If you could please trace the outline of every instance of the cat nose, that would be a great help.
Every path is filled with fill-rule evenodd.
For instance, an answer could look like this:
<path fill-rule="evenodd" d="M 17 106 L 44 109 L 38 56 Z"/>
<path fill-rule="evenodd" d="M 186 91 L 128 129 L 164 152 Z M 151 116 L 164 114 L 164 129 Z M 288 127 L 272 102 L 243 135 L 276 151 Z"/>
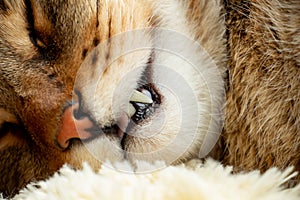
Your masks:
<path fill-rule="evenodd" d="M 79 112 L 79 104 L 80 103 L 76 102 L 71 105 L 67 107 L 64 111 L 62 115 L 61 127 L 59 132 L 57 135 L 57 142 L 60 147 L 64 149 L 65 149 L 69 146 L 70 140 L 75 139 L 80 139 L 84 140 L 93 138 L 95 136 L 88 130 L 95 127 L 93 121 L 88 117 L 89 116 Z"/>

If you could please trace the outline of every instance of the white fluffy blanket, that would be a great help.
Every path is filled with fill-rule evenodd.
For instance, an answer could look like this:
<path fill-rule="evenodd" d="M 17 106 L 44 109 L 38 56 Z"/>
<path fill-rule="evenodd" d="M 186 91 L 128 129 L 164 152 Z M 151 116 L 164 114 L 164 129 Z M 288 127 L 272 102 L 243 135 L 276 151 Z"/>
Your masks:
<path fill-rule="evenodd" d="M 123 173 L 108 167 L 104 167 L 96 173 L 85 163 L 82 170 L 74 170 L 65 165 L 61 170 L 48 180 L 31 184 L 13 199 L 47 200 L 58 199 L 66 200 L 81 199 L 89 200 L 102 199 L 116 199 L 120 200 L 125 199 L 133 200 L 154 199 L 189 199 L 208 200 L 221 199 L 236 200 L 246 199 L 252 200 L 256 199 L 267 200 L 300 199 L 300 186 L 289 189 L 284 188 L 282 185 L 296 175 L 290 171 L 293 169 L 289 168 L 284 171 L 280 171 L 275 168 L 269 170 L 262 175 L 257 171 L 246 173 L 232 174 L 232 167 L 224 167 L 220 164 L 211 160 L 207 160 L 204 164 L 197 162 L 191 162 L 186 165 L 168 167 L 162 170 L 146 174 Z M 131 168 L 125 163 L 121 163 L 126 167 Z"/>

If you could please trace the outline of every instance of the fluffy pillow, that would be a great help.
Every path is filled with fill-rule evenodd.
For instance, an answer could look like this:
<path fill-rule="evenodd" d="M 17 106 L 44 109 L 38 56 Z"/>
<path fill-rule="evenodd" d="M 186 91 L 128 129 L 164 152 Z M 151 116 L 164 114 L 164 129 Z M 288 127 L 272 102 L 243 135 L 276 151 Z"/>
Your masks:
<path fill-rule="evenodd" d="M 277 168 L 270 169 L 265 173 L 261 175 L 259 171 L 255 171 L 246 173 L 233 174 L 232 167 L 225 167 L 213 160 L 208 160 L 204 164 L 199 161 L 193 161 L 181 166 L 172 166 L 150 173 L 138 174 L 133 172 L 132 168 L 126 163 L 119 163 L 118 165 L 131 171 L 126 173 L 113 169 L 104 165 L 98 172 L 94 172 L 86 163 L 81 170 L 75 170 L 65 165 L 61 170 L 48 180 L 30 184 L 18 195 L 13 198 L 16 199 L 44 200 L 60 199 L 64 200 L 71 199 L 86 199 L 84 200 L 105 199 L 128 199 L 132 200 L 151 199 L 196 199 L 201 200 L 224 199 L 234 200 L 246 199 L 277 200 L 287 199 L 291 200 L 300 198 L 300 185 L 290 189 L 286 189 L 283 185 L 297 174 L 292 172 L 292 167 L 280 172 Z M 140 163 L 138 167 L 146 169 L 151 165 L 144 163 Z"/>

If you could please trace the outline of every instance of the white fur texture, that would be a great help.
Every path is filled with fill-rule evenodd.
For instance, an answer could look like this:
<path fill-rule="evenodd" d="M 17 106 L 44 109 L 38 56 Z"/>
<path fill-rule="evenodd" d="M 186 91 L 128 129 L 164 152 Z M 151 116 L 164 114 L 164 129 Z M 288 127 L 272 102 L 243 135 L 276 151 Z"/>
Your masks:
<path fill-rule="evenodd" d="M 104 166 L 97 174 L 86 164 L 81 171 L 75 171 L 67 166 L 65 166 L 49 180 L 36 183 L 29 185 L 27 189 L 23 190 L 19 195 L 15 196 L 14 200 L 26 199 L 35 200 L 80 199 L 84 200 L 105 199 L 128 199 L 132 200 L 151 199 L 195 199 L 202 200 L 223 199 L 236 200 L 234 199 L 254 200 L 258 199 L 265 200 L 278 200 L 287 199 L 291 200 L 300 198 L 300 186 L 290 189 L 283 188 L 282 185 L 292 178 L 296 174 L 291 174 L 292 169 L 290 168 L 282 172 L 274 168 L 270 169 L 266 173 L 262 175 L 257 171 L 232 175 L 232 167 L 224 167 L 215 161 L 209 160 L 204 164 L 193 164 L 193 167 L 181 166 L 171 167 L 149 174 L 142 174 L 122 173 Z M 132 170 L 127 163 L 120 163 L 125 169 Z M 142 168 L 154 168 L 145 163 L 140 163 Z M 35 186 L 39 186 L 38 190 Z"/>

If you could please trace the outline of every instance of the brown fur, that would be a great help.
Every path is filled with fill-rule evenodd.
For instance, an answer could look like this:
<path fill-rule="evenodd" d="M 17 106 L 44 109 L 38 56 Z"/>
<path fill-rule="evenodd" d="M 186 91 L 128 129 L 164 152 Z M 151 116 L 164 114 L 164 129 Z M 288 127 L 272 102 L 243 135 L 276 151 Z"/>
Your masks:
<path fill-rule="evenodd" d="M 229 87 L 227 95 L 226 116 L 223 138 L 225 144 L 224 163 L 235 166 L 236 170 L 246 170 L 259 169 L 263 171 L 273 166 L 284 168 L 293 165 L 300 169 L 300 62 L 300 1 L 290 1 L 239 1 L 231 0 L 226 2 L 228 42 L 230 77 Z"/>
<path fill-rule="evenodd" d="M 83 58 L 83 51 L 87 51 L 94 46 L 93 41 L 95 37 L 94 29 L 96 22 L 95 17 L 85 15 L 92 13 L 87 5 L 79 9 L 70 8 L 64 1 L 32 1 L 32 5 L 27 1 L 4 1 L 0 1 L 5 9 L 1 10 L 0 21 L 1 26 L 0 33 L 1 81 L 0 86 L 1 95 L 0 107 L 17 117 L 18 123 L 9 121 L 4 125 L 8 127 L 1 131 L 1 136 L 10 132 L 17 142 L 6 143 L 5 148 L 1 148 L 0 157 L 1 183 L 0 189 L 5 195 L 13 193 L 30 181 L 46 177 L 54 172 L 64 163 L 65 157 L 58 148 L 53 145 L 53 139 L 60 125 L 60 118 L 62 107 L 66 100 L 71 98 L 75 74 Z M 65 24 L 73 25 L 76 15 L 82 26 L 65 26 Z M 35 19 L 34 28 L 27 21 Z M 1 144 L 7 141 L 5 137 L 1 137 Z M 63 15 L 62 11 L 72 13 L 72 15 Z M 74 2 L 77 6 L 83 2 Z M 32 6 L 32 13 L 28 10 Z M 29 34 L 34 34 L 30 39 Z"/>

